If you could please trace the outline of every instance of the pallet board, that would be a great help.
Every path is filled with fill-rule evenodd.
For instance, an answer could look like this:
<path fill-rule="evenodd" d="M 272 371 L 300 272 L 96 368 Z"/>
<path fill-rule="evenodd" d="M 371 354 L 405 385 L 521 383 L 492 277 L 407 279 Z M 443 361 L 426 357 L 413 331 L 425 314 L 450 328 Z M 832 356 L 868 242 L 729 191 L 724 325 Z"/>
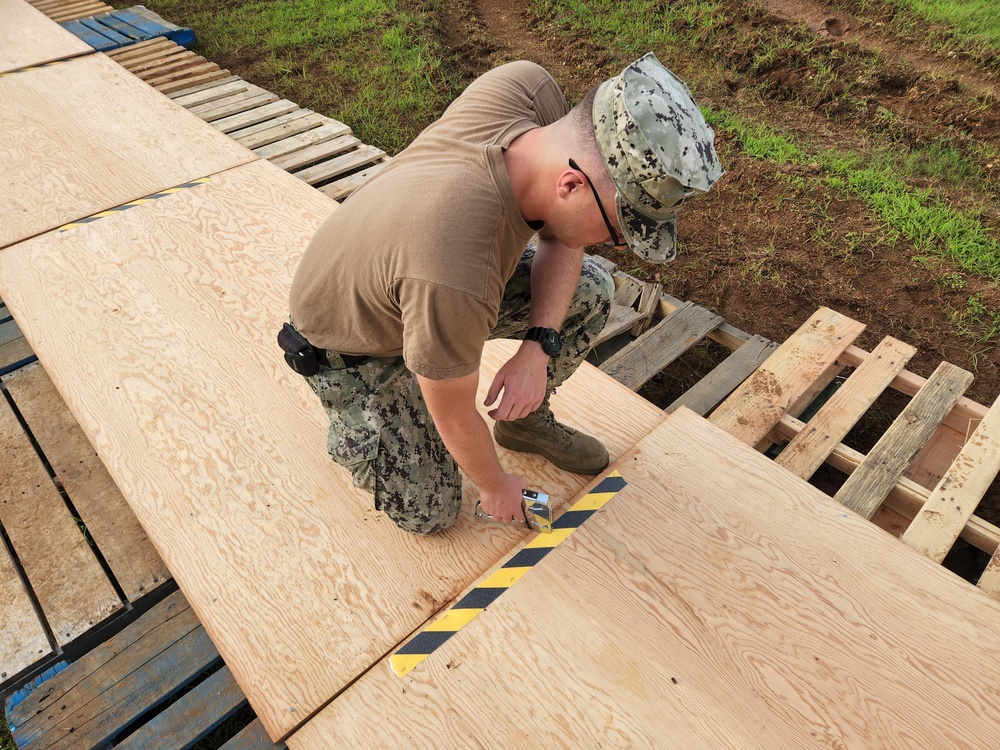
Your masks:
<path fill-rule="evenodd" d="M 100 0 L 29 0 L 32 5 L 56 22 L 61 22 L 79 19 L 99 14 L 111 12 L 113 8 Z"/>
<path fill-rule="evenodd" d="M 5 220 L 0 227 L 0 247 L 96 213 L 221 170 L 258 159 L 253 154 L 134 78 L 102 54 L 93 54 L 52 66 L 0 78 L 0 99 L 7 105 L 0 109 L 0 126 L 13 162 L 21 166 L 0 184 L 0 204 L 7 206 Z"/>
<path fill-rule="evenodd" d="M 86 528 L 89 536 L 97 546 L 128 601 L 135 601 L 166 580 L 170 576 L 164 564 L 41 365 L 34 364 L 5 376 L 3 383 Z"/>
<path fill-rule="evenodd" d="M 476 488 L 467 486 L 466 510 L 455 528 L 431 539 L 407 535 L 378 513 L 326 454 L 326 418 L 312 392 L 283 363 L 273 337 L 286 316 L 288 288 L 301 251 L 336 204 L 277 167 L 260 161 L 216 175 L 209 183 L 66 232 L 39 237 L 0 252 L 0 295 L 24 324 L 24 332 L 207 629 L 269 732 L 276 739 L 287 734 L 523 538 L 524 530 L 491 528 L 472 519 Z M 603 438 L 617 458 L 664 418 L 661 411 L 589 365 L 557 391 L 552 407 L 572 425 Z M 562 504 L 578 493 L 588 479 L 555 469 L 538 457 L 518 454 L 506 463 Z M 489 347 L 481 388 L 483 394 L 506 352 L 513 353 L 516 342 L 497 342 Z M 71 329 L 58 323 L 69 316 L 76 322 Z"/>
<path fill-rule="evenodd" d="M 485 611 L 401 680 L 383 660 L 287 740 L 291 750 L 346 746 L 413 747 L 589 747 L 612 743 L 622 747 L 741 748 L 865 747 L 948 750 L 991 747 L 1000 728 L 1000 700 L 994 686 L 1000 665 L 1000 606 L 971 587 L 955 587 L 952 575 L 904 545 L 887 541 L 882 532 L 706 421 L 681 408 L 615 465 L 629 484 L 569 539 L 541 560 Z"/>
<path fill-rule="evenodd" d="M 0 77 L 11 71 L 91 53 L 92 47 L 61 27 L 57 23 L 23 0 L 0 0 Z M 9 129 L 5 127 L 4 132 L 8 133 Z"/>
<path fill-rule="evenodd" d="M 75 20 L 63 21 L 61 26 L 81 39 L 96 50 L 105 52 L 127 46 L 154 38 L 164 37 L 180 45 L 189 45 L 194 43 L 194 36 L 191 29 L 179 27 L 166 21 L 142 6 L 136 6 L 131 8 L 92 15 Z"/>
<path fill-rule="evenodd" d="M 4 461 L 4 470 L 0 477 L 0 521 L 41 608 L 41 612 L 57 643 L 62 647 L 122 607 L 122 603 L 69 511 L 26 434 L 5 399 L 0 399 L 0 453 Z M 23 655 L 4 648 L 0 653 L 0 659 L 21 663 Z M 0 663 L 0 672 L 13 673 L 22 669 Z"/>
<path fill-rule="evenodd" d="M 0 655 L 0 683 L 5 682 L 51 653 L 51 648 L 43 626 L 6 547 L 0 544 L 0 612 L 4 613 L 0 621 L 0 642 L 4 645 Z"/>

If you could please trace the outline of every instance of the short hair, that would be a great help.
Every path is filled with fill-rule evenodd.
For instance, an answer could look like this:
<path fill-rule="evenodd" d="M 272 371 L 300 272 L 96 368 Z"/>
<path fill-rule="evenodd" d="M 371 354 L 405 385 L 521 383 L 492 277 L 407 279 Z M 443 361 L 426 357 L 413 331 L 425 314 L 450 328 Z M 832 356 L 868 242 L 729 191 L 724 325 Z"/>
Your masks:
<path fill-rule="evenodd" d="M 577 154 L 574 159 L 581 164 L 589 176 L 593 178 L 599 190 L 613 192 L 615 187 L 596 139 L 593 121 L 593 104 L 600 83 L 589 90 L 580 102 L 573 107 L 566 116 L 570 136 Z"/>

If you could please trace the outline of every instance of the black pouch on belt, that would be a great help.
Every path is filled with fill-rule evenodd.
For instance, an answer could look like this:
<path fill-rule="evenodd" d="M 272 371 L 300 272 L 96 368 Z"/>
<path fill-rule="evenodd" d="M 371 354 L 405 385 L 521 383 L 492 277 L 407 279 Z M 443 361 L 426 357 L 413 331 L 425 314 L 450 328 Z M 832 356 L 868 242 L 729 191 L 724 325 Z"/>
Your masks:
<path fill-rule="evenodd" d="M 292 370 L 306 378 L 316 374 L 319 369 L 319 361 L 316 349 L 296 330 L 289 323 L 285 323 L 277 337 L 278 344 L 284 353 L 285 361 Z"/>

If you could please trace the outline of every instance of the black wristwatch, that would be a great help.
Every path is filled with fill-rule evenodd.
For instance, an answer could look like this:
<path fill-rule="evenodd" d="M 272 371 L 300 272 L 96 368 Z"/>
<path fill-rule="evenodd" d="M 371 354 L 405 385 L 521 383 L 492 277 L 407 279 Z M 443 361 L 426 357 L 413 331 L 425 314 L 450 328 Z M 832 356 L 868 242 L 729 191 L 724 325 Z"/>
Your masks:
<path fill-rule="evenodd" d="M 561 339 L 558 332 L 552 328 L 534 327 L 528 329 L 525 335 L 525 340 L 530 340 L 539 342 L 543 351 L 549 356 L 553 356 L 559 353 L 561 349 Z"/>

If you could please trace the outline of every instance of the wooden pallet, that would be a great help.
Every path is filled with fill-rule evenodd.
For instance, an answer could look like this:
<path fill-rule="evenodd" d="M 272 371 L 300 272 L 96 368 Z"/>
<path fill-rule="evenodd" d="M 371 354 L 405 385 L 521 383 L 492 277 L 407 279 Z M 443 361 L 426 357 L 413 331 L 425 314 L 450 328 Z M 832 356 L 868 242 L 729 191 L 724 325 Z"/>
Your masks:
<path fill-rule="evenodd" d="M 385 151 L 361 142 L 345 124 L 297 105 L 240 78 L 167 40 L 158 39 L 108 53 L 111 58 L 187 109 L 257 154 L 340 202 L 390 161 Z"/>
<path fill-rule="evenodd" d="M 100 0 L 28 0 L 33 6 L 53 20 L 60 23 L 112 12 L 114 8 Z"/>
<path fill-rule="evenodd" d="M 125 10 L 114 10 L 84 17 L 74 20 L 62 21 L 62 26 L 98 51 L 106 52 L 147 40 L 163 37 L 185 47 L 194 44 L 194 36 L 190 28 L 183 28 L 168 22 L 142 6 L 136 6 Z"/>
<path fill-rule="evenodd" d="M 865 326 L 832 311 L 822 310 L 781 346 L 731 327 L 712 313 L 662 294 L 650 315 L 637 303 L 643 283 L 615 269 L 611 262 L 600 259 L 614 274 L 618 293 L 611 320 L 601 339 L 619 332 L 634 321 L 650 327 L 600 367 L 635 389 L 707 337 L 732 348 L 733 354 L 666 409 L 668 413 L 684 405 L 761 450 L 776 444 L 781 450 L 775 462 L 801 478 L 808 479 L 825 463 L 849 476 L 834 498 L 940 563 L 959 537 L 993 557 L 978 582 L 981 589 L 1000 599 L 1000 529 L 974 513 L 1000 469 L 1000 406 L 989 409 L 962 396 L 972 381 L 972 375 L 946 362 L 927 380 L 904 368 L 917 350 L 889 336 L 870 353 L 852 345 Z M 888 387 L 913 399 L 866 457 L 841 442 Z M 846 367 L 853 371 L 824 406 L 805 424 L 797 418 Z"/>
<path fill-rule="evenodd" d="M 6 701 L 6 715 L 15 741 L 21 750 L 91 750 L 97 748 L 188 748 L 248 706 L 244 696 L 181 592 L 174 591 L 128 627 L 71 664 L 17 692 Z M 271 743 L 258 720 L 241 720 L 246 711 L 233 720 L 232 738 L 220 747 L 224 750 L 278 750 L 284 746 Z"/>

